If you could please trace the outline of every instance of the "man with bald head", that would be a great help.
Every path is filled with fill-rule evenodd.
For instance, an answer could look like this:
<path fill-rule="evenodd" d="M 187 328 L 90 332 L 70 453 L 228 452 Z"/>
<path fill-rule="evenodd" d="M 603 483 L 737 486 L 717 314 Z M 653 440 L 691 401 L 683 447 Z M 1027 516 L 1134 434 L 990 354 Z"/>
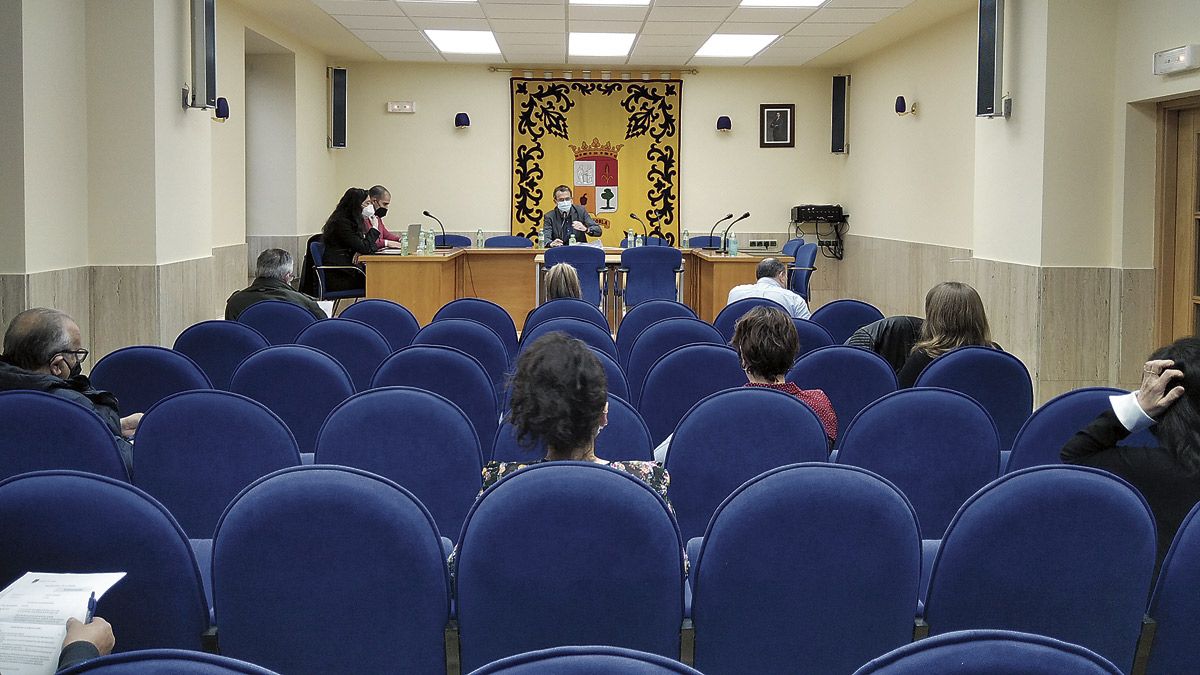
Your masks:
<path fill-rule="evenodd" d="M 131 446 L 125 439 L 134 434 L 142 415 L 138 413 L 120 418 L 117 398 L 111 393 L 94 389 L 87 377 L 82 374 L 82 364 L 90 352 L 83 347 L 81 332 L 75 321 L 62 311 L 46 308 L 34 308 L 22 312 L 13 319 L 4 334 L 3 353 L 0 357 L 0 391 L 19 390 L 36 390 L 64 398 L 95 411 L 119 440 L 118 446 L 128 469 L 131 465 Z"/>

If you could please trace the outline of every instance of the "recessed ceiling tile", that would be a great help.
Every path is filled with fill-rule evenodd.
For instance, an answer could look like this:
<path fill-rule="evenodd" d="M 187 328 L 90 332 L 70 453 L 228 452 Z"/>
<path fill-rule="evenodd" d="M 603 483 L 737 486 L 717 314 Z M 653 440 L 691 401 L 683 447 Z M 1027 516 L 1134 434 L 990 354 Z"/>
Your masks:
<path fill-rule="evenodd" d="M 872 26 L 874 24 L 864 23 L 818 23 L 806 20 L 787 34 L 793 36 L 831 36 L 850 37 Z"/>
<path fill-rule="evenodd" d="M 517 20 L 542 19 L 561 20 L 565 19 L 565 7 L 561 5 L 519 4 L 490 4 L 483 7 L 488 19 L 513 19 Z"/>
<path fill-rule="evenodd" d="M 707 35 L 653 35 L 641 34 L 635 43 L 637 47 L 649 46 L 662 47 L 674 47 L 691 48 L 693 51 L 697 48 L 707 39 Z"/>
<path fill-rule="evenodd" d="M 654 72 L 662 68 L 679 68 L 686 65 L 690 55 L 676 58 L 672 58 L 657 56 L 639 56 L 635 54 L 630 56 L 626 63 L 630 66 L 641 68 L 647 68 L 650 72 Z"/>
<path fill-rule="evenodd" d="M 654 7 L 725 7 L 731 11 L 737 7 L 740 0 L 655 0 Z"/>
<path fill-rule="evenodd" d="M 385 49 L 381 48 L 375 50 L 386 57 L 391 55 L 406 54 L 410 55 L 435 54 L 439 53 L 435 48 L 429 45 L 404 45 L 400 46 L 394 46 Z"/>
<path fill-rule="evenodd" d="M 538 19 L 521 20 L 513 19 L 492 19 L 490 23 L 493 29 L 498 32 L 515 33 L 525 33 L 564 34 L 566 23 L 562 20 Z"/>
<path fill-rule="evenodd" d="M 897 10 L 890 8 L 847 8 L 843 9 L 833 8 L 821 8 L 807 21 L 833 23 L 875 23 L 892 14 Z"/>
<path fill-rule="evenodd" d="M 737 9 L 729 16 L 728 20 L 742 22 L 785 22 L 796 23 L 804 20 L 814 13 L 814 9 L 804 8 L 763 8 L 751 7 Z"/>
<path fill-rule="evenodd" d="M 503 62 L 503 58 L 501 54 L 442 54 L 443 58 L 448 62 L 463 63 L 498 63 Z"/>
<path fill-rule="evenodd" d="M 774 44 L 772 48 L 791 49 L 816 49 L 822 52 L 831 49 L 846 40 L 848 38 L 837 36 L 789 36 L 783 37 Z"/>
<path fill-rule="evenodd" d="M 717 66 L 741 66 L 747 63 L 749 59 L 742 57 L 732 58 L 710 57 L 692 57 L 686 64 L 696 66 L 700 65 Z"/>
<path fill-rule="evenodd" d="M 913 0 L 828 0 L 823 7 L 832 8 L 902 8 L 912 3 Z"/>
<path fill-rule="evenodd" d="M 350 32 L 364 42 L 375 42 L 406 41 L 413 30 L 386 30 L 364 29 L 352 29 Z"/>
<path fill-rule="evenodd" d="M 466 18 L 484 18 L 484 11 L 476 2 L 404 2 L 399 4 L 407 16 L 412 17 Z"/>
<path fill-rule="evenodd" d="M 400 29 L 415 30 L 415 26 L 409 18 L 401 16 L 369 16 L 347 15 L 338 15 L 334 17 L 340 24 L 349 29 Z"/>
<path fill-rule="evenodd" d="M 381 54 L 390 61 L 401 62 L 435 62 L 444 63 L 445 59 L 441 55 L 436 53 L 432 54 Z"/>
<path fill-rule="evenodd" d="M 751 23 L 727 21 L 720 26 L 715 32 L 719 34 L 776 35 L 782 35 L 787 33 L 793 28 L 795 24 L 789 23 Z"/>
<path fill-rule="evenodd" d="M 550 5 L 564 5 L 563 0 L 481 0 L 481 5 L 486 6 L 498 4 L 527 4 Z"/>
<path fill-rule="evenodd" d="M 395 4 L 387 0 L 317 0 L 316 4 L 328 13 L 332 15 L 388 16 L 402 16 L 403 14 Z"/>
<path fill-rule="evenodd" d="M 642 33 L 648 35 L 702 35 L 706 37 L 714 32 L 720 24 L 716 22 L 669 22 L 647 21 L 642 29 Z"/>
<path fill-rule="evenodd" d="M 560 62 L 566 57 L 566 52 L 565 47 L 561 49 L 524 49 L 519 48 L 506 48 L 502 50 L 505 56 L 508 61 L 544 62 L 549 61 Z"/>
<path fill-rule="evenodd" d="M 579 5 L 570 5 L 569 10 L 569 15 L 572 21 L 578 20 L 587 21 L 635 21 L 639 23 L 645 19 L 647 12 L 647 7 Z"/>
<path fill-rule="evenodd" d="M 525 51 L 536 51 L 540 49 L 553 51 L 566 49 L 566 34 L 561 32 L 556 34 L 522 33 L 495 33 L 498 44 L 506 51 L 511 48 L 519 48 Z"/>
<path fill-rule="evenodd" d="M 639 56 L 668 57 L 681 57 L 685 59 L 689 58 L 694 55 L 695 49 L 684 47 L 668 47 L 640 46 L 634 49 L 633 54 Z"/>
<path fill-rule="evenodd" d="M 661 7 L 655 6 L 650 12 L 649 19 L 653 21 L 724 21 L 730 15 L 730 9 L 723 7 Z"/>
<path fill-rule="evenodd" d="M 447 30 L 490 30 L 491 27 L 486 19 L 427 17 L 414 17 L 413 21 L 420 29 Z"/>
<path fill-rule="evenodd" d="M 569 32 L 597 33 L 637 33 L 642 27 L 642 22 L 638 21 L 585 21 L 577 20 L 572 18 L 569 22 Z"/>
<path fill-rule="evenodd" d="M 586 65 L 618 68 L 627 61 L 625 56 L 569 56 L 567 62 L 573 65 Z"/>
<path fill-rule="evenodd" d="M 393 40 L 368 42 L 367 45 L 377 51 L 401 50 L 406 48 L 410 45 L 430 45 L 430 43 L 420 31 L 407 31 L 403 36 Z"/>

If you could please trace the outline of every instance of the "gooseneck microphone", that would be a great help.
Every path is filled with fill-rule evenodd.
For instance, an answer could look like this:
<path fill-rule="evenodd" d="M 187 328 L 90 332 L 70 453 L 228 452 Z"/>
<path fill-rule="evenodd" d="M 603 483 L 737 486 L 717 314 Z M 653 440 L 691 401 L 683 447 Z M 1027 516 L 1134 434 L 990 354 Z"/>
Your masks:
<path fill-rule="evenodd" d="M 644 235 L 647 240 L 649 236 L 648 229 L 645 223 L 640 219 L 636 213 L 630 213 L 630 217 L 637 222 L 642 225 Z"/>
<path fill-rule="evenodd" d="M 722 237 L 722 244 L 721 249 L 727 252 L 727 237 L 730 230 L 735 224 L 749 217 L 751 213 L 747 211 L 729 224 L 724 231 Z"/>
<path fill-rule="evenodd" d="M 427 210 L 426 210 L 421 213 L 427 217 L 431 218 L 437 222 L 441 229 L 442 235 L 441 244 L 436 243 L 436 238 L 435 241 L 435 249 L 448 249 L 453 248 L 446 241 L 446 233 L 443 222 Z"/>
<path fill-rule="evenodd" d="M 730 213 L 720 219 L 715 223 L 710 231 L 709 240 L 710 245 L 703 246 L 703 250 L 718 250 L 724 248 L 721 246 L 711 246 L 711 240 L 715 235 L 716 228 L 723 222 L 729 219 L 733 218 L 733 214 Z"/>

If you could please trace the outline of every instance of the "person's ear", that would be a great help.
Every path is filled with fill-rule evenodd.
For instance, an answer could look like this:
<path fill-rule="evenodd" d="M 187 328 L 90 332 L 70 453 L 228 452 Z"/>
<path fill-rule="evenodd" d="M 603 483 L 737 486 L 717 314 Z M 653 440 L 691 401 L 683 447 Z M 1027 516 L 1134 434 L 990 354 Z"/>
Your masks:
<path fill-rule="evenodd" d="M 70 372 L 70 368 L 67 364 L 65 356 L 62 354 L 58 354 L 53 357 L 49 364 L 49 369 L 51 374 L 62 379 L 66 379 Z"/>

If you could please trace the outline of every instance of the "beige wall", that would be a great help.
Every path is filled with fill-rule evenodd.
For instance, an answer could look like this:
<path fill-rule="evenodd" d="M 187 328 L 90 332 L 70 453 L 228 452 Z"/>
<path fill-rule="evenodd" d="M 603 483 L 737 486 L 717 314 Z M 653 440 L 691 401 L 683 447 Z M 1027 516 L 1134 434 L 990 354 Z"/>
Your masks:
<path fill-rule="evenodd" d="M 231 3 L 222 3 L 217 15 L 216 31 L 218 84 L 220 95 L 227 99 L 232 114 L 225 122 L 212 125 L 210 147 L 212 167 L 212 239 L 214 248 L 245 243 L 246 229 L 246 99 L 244 49 L 245 29 L 241 6 Z"/>
<path fill-rule="evenodd" d="M 250 200 L 245 204 L 246 234 L 262 236 L 294 233 L 292 219 L 285 214 L 295 213 L 297 196 L 296 141 L 296 121 L 295 106 L 296 96 L 295 57 L 291 54 L 252 54 L 245 57 L 245 165 L 244 195 Z"/>
<path fill-rule="evenodd" d="M 846 162 L 841 201 L 851 214 L 850 231 L 860 235 L 964 248 L 972 247 L 973 191 L 975 152 L 974 89 L 975 17 L 969 12 L 947 20 L 855 63 L 851 69 L 848 134 L 851 150 Z M 908 103 L 917 102 L 917 114 L 901 117 L 894 113 L 895 97 L 902 94 Z"/>
<path fill-rule="evenodd" d="M 297 142 L 296 148 L 297 194 L 295 234 L 307 234 L 319 231 L 345 189 L 337 179 L 335 163 L 338 153 L 328 148 L 327 61 L 323 55 L 309 48 L 296 49 L 296 120 Z"/>
<path fill-rule="evenodd" d="M 24 114 L 23 99 L 23 30 L 21 2 L 0 2 L 0 101 L 5 101 L 7 110 L 0 118 L 0 146 L 8 149 L 0 158 L 0 202 L 5 205 L 0 211 L 0 274 L 25 272 Z"/>

